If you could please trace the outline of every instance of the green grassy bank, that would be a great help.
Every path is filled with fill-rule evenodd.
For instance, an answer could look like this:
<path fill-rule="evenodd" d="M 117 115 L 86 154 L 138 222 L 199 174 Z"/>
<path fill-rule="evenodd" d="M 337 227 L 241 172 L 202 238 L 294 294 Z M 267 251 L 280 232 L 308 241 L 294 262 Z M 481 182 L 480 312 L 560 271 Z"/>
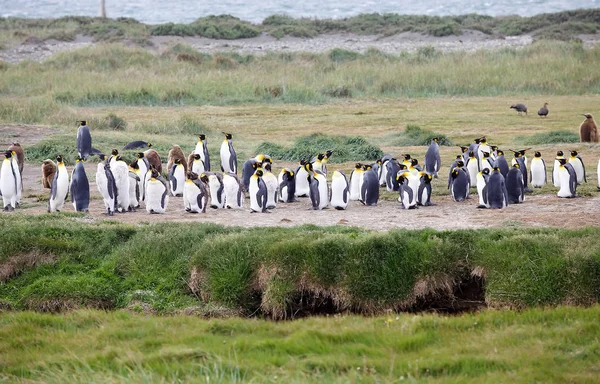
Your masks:
<path fill-rule="evenodd" d="M 409 231 L 398 229 L 383 233 L 372 233 L 353 228 L 305 226 L 285 229 L 278 228 L 244 229 L 197 223 L 139 224 L 134 226 L 105 222 L 89 223 L 80 215 L 49 215 L 29 217 L 12 214 L 0 216 L 0 275 L 0 308 L 52 311 L 83 307 L 111 309 L 125 308 L 169 313 L 188 308 L 206 315 L 256 314 L 276 318 L 287 318 L 313 313 L 350 311 L 360 313 L 380 313 L 387 310 L 418 310 L 433 307 L 451 310 L 461 307 L 463 302 L 483 300 L 491 306 L 525 307 L 555 305 L 564 303 L 588 305 L 599 301 L 600 293 L 600 229 L 588 228 L 577 230 L 540 229 L 504 229 L 438 232 L 431 230 Z"/>
<path fill-rule="evenodd" d="M 274 322 L 252 319 L 203 320 L 192 316 L 145 316 L 124 312 L 77 311 L 62 316 L 25 312 L 0 314 L 0 380 L 11 382 L 78 383 L 169 382 L 234 383 L 242 382 L 329 383 L 397 383 L 401 382 L 450 383 L 533 383 L 592 383 L 597 381 L 600 347 L 598 339 L 600 307 L 585 308 L 536 309 L 523 311 L 489 311 L 457 317 L 419 316 L 405 314 L 371 318 L 352 316 L 311 318 L 290 322 Z"/>

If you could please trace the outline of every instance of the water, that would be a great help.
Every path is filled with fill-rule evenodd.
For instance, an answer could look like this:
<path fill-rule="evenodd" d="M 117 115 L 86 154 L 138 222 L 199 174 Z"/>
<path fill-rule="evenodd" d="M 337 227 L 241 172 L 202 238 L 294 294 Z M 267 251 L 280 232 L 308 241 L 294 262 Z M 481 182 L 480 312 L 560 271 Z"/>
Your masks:
<path fill-rule="evenodd" d="M 328 1 L 316 0 L 226 0 L 219 1 L 197 0 L 106 0 L 107 17 L 131 17 L 145 23 L 154 24 L 169 22 L 188 23 L 200 17 L 209 15 L 228 14 L 256 23 L 262 22 L 268 15 L 285 14 L 295 18 L 303 17 L 320 18 L 342 18 L 357 15 L 361 13 L 388 13 L 438 15 L 453 15 L 475 13 L 495 16 L 515 14 L 525 16 L 583 8 L 600 8 L 600 0 L 453 0 L 437 1 L 427 0 L 418 1 L 410 0 L 386 1 L 368 0 L 332 0 Z M 99 12 L 99 0 L 0 0 L 0 16 L 7 17 L 46 18 L 74 15 L 97 16 Z"/>

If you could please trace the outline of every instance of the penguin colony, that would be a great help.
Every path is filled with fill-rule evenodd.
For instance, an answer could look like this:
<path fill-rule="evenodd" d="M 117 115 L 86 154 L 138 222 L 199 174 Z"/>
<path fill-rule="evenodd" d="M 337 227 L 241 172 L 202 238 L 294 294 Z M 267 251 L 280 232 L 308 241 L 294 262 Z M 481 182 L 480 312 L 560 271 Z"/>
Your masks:
<path fill-rule="evenodd" d="M 330 206 L 338 210 L 346 210 L 351 200 L 359 201 L 366 206 L 378 205 L 380 187 L 397 192 L 401 209 L 409 209 L 432 205 L 432 179 L 438 177 L 441 167 L 440 151 L 437 138 L 433 138 L 426 152 L 423 167 L 409 154 L 404 154 L 398 159 L 388 153 L 372 164 L 356 163 L 349 177 L 340 169 L 329 173 L 329 184 L 327 163 L 335 151 L 331 150 L 316 155 L 309 161 L 301 160 L 295 169 L 283 168 L 277 177 L 272 172 L 272 160 L 268 155 L 260 154 L 244 162 L 238 177 L 238 160 L 233 144 L 233 134 L 225 132 L 219 153 L 221 173 L 212 171 L 206 135 L 200 134 L 194 150 L 187 159 L 179 146 L 175 144 L 168 154 L 166 177 L 162 174 L 162 160 L 149 142 L 135 141 L 124 145 L 124 150 L 143 149 L 129 165 L 115 148 L 108 156 L 92 146 L 92 137 L 86 121 L 80 121 L 76 141 L 78 154 L 75 165 L 70 175 L 60 154 L 56 156 L 56 163 L 47 158 L 42 165 L 42 185 L 50 190 L 47 212 L 61 212 L 69 195 L 76 212 L 88 212 L 90 199 L 89 183 L 84 162 L 91 156 L 98 156 L 101 161 L 96 168 L 96 184 L 104 202 L 106 214 L 136 211 L 143 203 L 148 213 L 157 214 L 166 212 L 170 197 L 182 197 L 184 211 L 191 213 L 205 213 L 207 207 L 218 209 L 243 209 L 248 194 L 250 212 L 266 212 L 277 207 L 277 203 L 295 203 L 300 198 L 309 198 L 313 210 L 322 210 Z M 461 202 L 470 199 L 472 188 L 477 190 L 479 208 L 503 209 L 510 204 L 522 203 L 531 186 L 539 189 L 547 183 L 546 164 L 540 152 L 536 152 L 529 163 L 525 153 L 532 148 L 511 151 L 514 157 L 507 159 L 505 153 L 482 136 L 474 139 L 470 146 L 460 146 L 461 150 L 450 167 L 448 175 L 448 189 L 454 201 Z M 3 199 L 3 211 L 11 211 L 19 207 L 23 188 L 22 177 L 24 162 L 24 150 L 18 143 L 13 143 L 5 153 L 0 172 L 0 195 Z M 558 151 L 553 163 L 552 184 L 558 189 L 557 196 L 564 198 L 576 197 L 577 186 L 586 181 L 585 164 L 577 151 L 569 151 L 566 157 L 563 151 Z M 582 141 L 597 141 L 597 127 L 591 115 L 585 114 L 586 119 L 580 126 Z M 542 118 L 548 115 L 548 102 L 537 112 Z M 510 106 L 520 112 L 528 112 L 524 104 Z M 597 174 L 600 181 L 600 161 Z"/>

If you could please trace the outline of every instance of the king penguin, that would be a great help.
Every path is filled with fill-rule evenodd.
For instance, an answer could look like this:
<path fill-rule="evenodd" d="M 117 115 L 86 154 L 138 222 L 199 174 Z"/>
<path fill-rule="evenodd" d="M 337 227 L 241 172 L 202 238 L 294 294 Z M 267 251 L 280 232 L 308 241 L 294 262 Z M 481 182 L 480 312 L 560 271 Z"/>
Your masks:
<path fill-rule="evenodd" d="M 523 202 L 524 198 L 524 185 L 523 174 L 520 169 L 520 165 L 516 162 L 510 170 L 506 178 L 505 183 L 507 191 L 508 200 L 509 204 L 518 204 Z"/>
<path fill-rule="evenodd" d="M 425 171 L 431 175 L 436 178 L 438 177 L 438 173 L 441 167 L 441 161 L 439 145 L 438 143 L 439 139 L 436 137 L 434 137 L 431 142 L 426 152 L 425 157 Z"/>
<path fill-rule="evenodd" d="M 311 163 L 308 163 L 304 166 L 307 171 L 308 175 L 310 191 L 309 195 L 311 200 L 313 210 L 321 210 L 327 207 L 329 203 L 329 190 L 328 186 L 327 181 L 323 173 L 313 170 Z"/>
<path fill-rule="evenodd" d="M 200 175 L 203 173 L 208 171 L 205 167 L 205 163 L 201 160 L 201 155 L 196 153 L 192 153 L 189 158 L 188 161 L 188 170 L 190 170 L 198 175 Z"/>
<path fill-rule="evenodd" d="M 69 186 L 69 177 L 68 172 L 64 163 L 61 155 L 57 155 L 56 159 L 57 161 L 57 171 L 52 182 L 50 198 L 48 204 L 48 212 L 60 212 L 63 208 L 66 199 L 68 194 Z"/>
<path fill-rule="evenodd" d="M 399 191 L 399 184 L 396 176 L 401 169 L 399 162 L 393 158 L 385 162 L 386 176 L 385 183 L 386 181 L 386 189 L 388 192 Z"/>
<path fill-rule="evenodd" d="M 355 167 L 350 176 L 350 199 L 355 201 L 360 199 L 361 187 L 361 181 L 363 173 L 362 163 L 355 163 Z"/>
<path fill-rule="evenodd" d="M 3 211 L 13 211 L 17 206 L 17 197 L 18 177 L 20 177 L 18 167 L 15 169 L 12 159 L 12 151 L 7 151 L 3 154 L 5 155 L 0 172 L 0 195 L 2 195 L 3 201 Z"/>
<path fill-rule="evenodd" d="M 330 202 L 333 207 L 338 210 L 345 210 L 349 203 L 350 198 L 349 193 L 349 184 L 345 174 L 341 170 L 337 170 L 332 173 L 331 192 L 331 197 Z"/>
<path fill-rule="evenodd" d="M 200 176 L 194 172 L 188 171 L 183 193 L 184 208 L 186 212 L 195 213 L 205 213 L 210 199 L 210 194 L 208 184 L 208 177 L 204 173 Z"/>
<path fill-rule="evenodd" d="M 137 161 L 133 161 L 129 166 L 129 211 L 135 212 L 136 209 L 139 208 L 141 199 L 140 194 L 140 188 L 142 177 Z"/>
<path fill-rule="evenodd" d="M 8 148 L 11 152 L 11 160 L 12 168 L 15 170 L 17 187 L 16 198 L 16 207 L 19 207 L 21 201 L 23 188 L 22 175 L 21 171 L 22 167 L 19 162 L 19 157 L 18 159 L 19 153 L 15 150 L 14 145 Z M 12 150 L 9 148 L 13 148 Z"/>
<path fill-rule="evenodd" d="M 169 180 L 171 191 L 172 196 L 183 196 L 183 190 L 186 178 L 186 173 L 184 165 L 181 162 L 180 158 L 175 158 L 173 164 L 169 170 Z"/>
<path fill-rule="evenodd" d="M 514 151 L 514 157 L 512 161 L 512 165 L 517 164 L 519 165 L 519 168 L 523 176 L 524 192 L 528 193 L 533 191 L 528 187 L 528 176 L 529 178 L 527 163 L 527 158 L 525 154 L 526 150 Z M 508 189 L 508 184 L 507 187 Z"/>
<path fill-rule="evenodd" d="M 361 188 L 361 196 L 360 200 L 364 205 L 369 206 L 376 206 L 378 202 L 379 198 L 379 187 L 378 178 L 376 172 L 368 165 L 363 165 L 363 174 Z"/>
<path fill-rule="evenodd" d="M 500 170 L 501 168 L 495 167 L 487 180 L 486 185 L 483 191 L 486 203 L 491 209 L 501 209 L 505 208 L 508 204 L 508 196 L 505 183 L 505 179 Z"/>
<path fill-rule="evenodd" d="M 495 167 L 497 167 L 504 178 L 506 177 L 508 173 L 510 168 L 506 159 L 505 156 L 504 152 L 501 150 L 497 150 L 497 156 L 494 163 Z"/>
<path fill-rule="evenodd" d="M 303 158 L 299 164 L 300 165 L 296 168 L 295 175 L 295 197 L 305 197 L 309 196 L 310 190 L 309 181 L 308 176 L 309 176 L 308 172 L 306 168 L 306 162 Z"/>
<path fill-rule="evenodd" d="M 150 178 L 147 185 L 146 195 L 146 209 L 148 213 L 155 214 L 161 214 L 166 212 L 169 199 L 169 190 L 167 182 L 163 176 L 154 168 L 152 168 Z"/>
<path fill-rule="evenodd" d="M 232 134 L 223 132 L 225 138 L 222 144 L 220 149 L 221 165 L 221 171 L 226 172 L 237 174 L 237 167 L 238 169 L 237 160 L 237 156 L 235 150 L 233 146 Z"/>
<path fill-rule="evenodd" d="M 407 210 L 417 208 L 417 194 L 415 190 L 411 185 L 414 182 L 412 181 L 418 177 L 413 174 L 405 170 L 400 170 L 396 176 L 399 186 L 399 194 L 398 201 L 401 203 L 403 208 Z"/>
<path fill-rule="evenodd" d="M 547 181 L 547 177 L 546 166 L 540 152 L 536 150 L 534 157 L 531 162 L 530 165 L 531 181 L 531 185 L 535 188 L 540 188 L 544 186 Z"/>
<path fill-rule="evenodd" d="M 272 160 L 267 157 L 263 162 L 262 166 L 263 172 L 263 180 L 267 188 L 267 197 L 268 195 L 267 204 L 267 209 L 275 209 L 277 201 L 278 193 L 278 181 L 276 176 L 271 172 Z"/>
<path fill-rule="evenodd" d="M 230 209 L 241 209 L 244 205 L 245 195 L 244 191 L 245 191 L 242 181 L 238 177 L 238 176 L 232 173 L 223 173 L 223 183 L 225 203 L 225 208 Z"/>
<path fill-rule="evenodd" d="M 423 206 L 430 206 L 435 205 L 430 201 L 432 189 L 431 181 L 433 176 L 425 172 L 421 172 L 420 177 L 418 190 L 417 197 L 417 204 Z"/>
<path fill-rule="evenodd" d="M 296 184 L 295 179 L 295 172 L 286 168 L 285 168 L 280 171 L 278 178 L 279 190 L 279 201 L 286 203 L 296 202 L 295 193 Z"/>
<path fill-rule="evenodd" d="M 250 179 L 249 188 L 250 204 L 250 208 L 251 212 L 260 212 L 264 213 L 267 212 L 267 188 L 262 178 L 263 172 L 261 169 L 257 169 Z"/>
<path fill-rule="evenodd" d="M 558 175 L 560 182 L 560 188 L 558 192 L 557 191 L 557 196 L 563 198 L 572 198 L 577 196 L 576 192 L 577 184 L 577 177 L 575 172 L 572 166 L 567 163 L 566 159 L 563 158 L 558 160 L 559 164 L 558 169 Z"/>
<path fill-rule="evenodd" d="M 379 184 L 382 188 L 387 186 L 387 166 L 388 162 L 392 160 L 393 156 L 389 154 L 385 154 L 380 160 L 380 165 L 379 180 Z"/>
<path fill-rule="evenodd" d="M 576 150 L 571 150 L 571 155 L 568 161 L 572 166 L 575 171 L 577 178 L 577 184 L 581 184 L 583 181 L 587 182 L 585 171 L 585 166 L 583 160 Z"/>
<path fill-rule="evenodd" d="M 223 177 L 221 173 L 213 172 L 208 173 L 204 173 L 208 176 L 208 186 L 209 184 L 211 198 L 210 207 L 214 209 L 220 209 L 224 208 L 225 203 L 224 188 L 223 181 Z"/>
<path fill-rule="evenodd" d="M 470 182 L 468 172 L 465 172 L 465 170 L 461 169 L 462 161 L 459 161 L 457 166 L 452 169 L 451 176 L 451 183 L 450 187 L 451 193 L 453 200 L 457 202 L 461 202 L 467 199 L 470 186 Z"/>
<path fill-rule="evenodd" d="M 468 161 L 467 159 L 466 167 L 468 171 L 470 179 L 470 186 L 473 187 L 477 186 L 477 176 L 479 172 L 480 168 L 479 167 L 479 162 L 472 151 L 469 154 Z"/>
<path fill-rule="evenodd" d="M 256 169 L 255 164 L 262 164 L 266 157 L 264 154 L 259 154 L 253 158 L 249 159 L 245 161 L 242 167 L 242 179 L 245 190 L 248 191 L 250 178 L 254 173 Z"/>
<path fill-rule="evenodd" d="M 140 183 L 139 188 L 140 186 L 140 201 L 145 201 L 145 188 L 147 181 L 149 178 L 149 173 L 150 165 L 143 152 L 137 153 L 137 158 L 136 162 L 139 170 Z"/>
<path fill-rule="evenodd" d="M 129 197 L 129 183 L 130 185 L 129 167 L 119 154 L 110 161 L 110 164 L 111 169 L 117 189 L 117 210 L 122 213 L 129 211 L 130 206 Z"/>
<path fill-rule="evenodd" d="M 198 141 L 195 148 L 194 153 L 200 155 L 200 159 L 203 163 L 205 171 L 210 172 L 211 169 L 210 164 L 210 160 L 209 153 L 207 145 L 207 139 L 205 134 L 198 134 Z"/>
<path fill-rule="evenodd" d="M 559 168 L 561 164 L 560 159 L 565 159 L 563 151 L 558 150 L 560 151 L 557 151 L 555 159 L 553 164 L 552 181 L 554 187 L 560 188 L 561 185 L 560 182 Z"/>
<path fill-rule="evenodd" d="M 86 121 L 79 121 L 80 125 L 78 129 L 77 136 L 77 148 L 79 157 L 85 161 L 89 157 L 92 150 L 92 139 L 89 128 Z"/>
<path fill-rule="evenodd" d="M 490 172 L 490 168 L 486 168 L 477 173 L 477 182 L 476 180 L 479 203 L 478 208 L 490 208 L 489 204 L 487 200 L 487 191 L 486 186 L 489 178 Z"/>
<path fill-rule="evenodd" d="M 103 198 L 104 203 L 107 214 L 111 216 L 114 215 L 117 199 L 117 189 L 113 174 L 112 173 L 108 159 L 104 154 L 100 154 L 99 157 L 101 161 L 97 166 L 96 179 L 96 185 Z"/>
<path fill-rule="evenodd" d="M 89 187 L 89 183 L 84 166 L 84 161 L 81 157 L 77 157 L 75 166 L 71 176 L 71 183 L 70 188 L 71 198 L 75 211 L 80 212 L 88 212 L 89 208 L 90 192 Z"/>

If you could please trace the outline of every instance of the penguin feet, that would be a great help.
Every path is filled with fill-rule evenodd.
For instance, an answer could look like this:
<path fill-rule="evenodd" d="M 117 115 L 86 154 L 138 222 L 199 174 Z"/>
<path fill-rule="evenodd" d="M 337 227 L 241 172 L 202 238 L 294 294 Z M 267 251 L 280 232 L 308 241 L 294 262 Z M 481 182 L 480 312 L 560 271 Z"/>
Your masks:
<path fill-rule="evenodd" d="M 191 212 L 191 208 L 187 207 L 185 209 L 186 212 Z"/>

